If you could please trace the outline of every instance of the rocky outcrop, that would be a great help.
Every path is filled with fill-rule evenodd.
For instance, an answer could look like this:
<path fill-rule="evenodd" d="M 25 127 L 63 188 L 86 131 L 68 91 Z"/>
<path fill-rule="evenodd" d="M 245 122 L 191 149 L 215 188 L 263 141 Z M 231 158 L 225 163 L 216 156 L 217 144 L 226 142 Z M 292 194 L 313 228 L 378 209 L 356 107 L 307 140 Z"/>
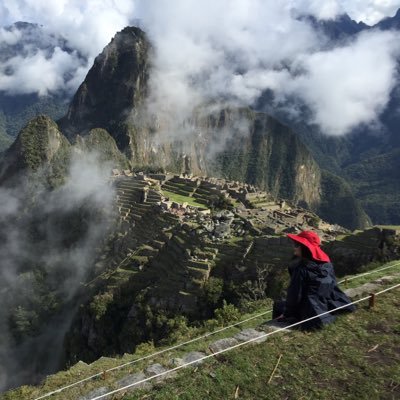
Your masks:
<path fill-rule="evenodd" d="M 116 168 L 126 169 L 129 168 L 129 163 L 126 157 L 119 151 L 115 141 L 111 135 L 104 129 L 98 128 L 90 130 L 88 134 L 84 136 L 78 136 L 76 139 L 76 143 L 74 147 L 78 150 L 88 153 L 91 152 L 95 152 L 98 154 L 100 162 L 106 162 L 110 163 Z"/>
<path fill-rule="evenodd" d="M 0 166 L 0 183 L 9 182 L 21 172 L 37 172 L 40 168 L 54 178 L 56 174 L 60 178 L 65 172 L 65 161 L 69 157 L 70 145 L 68 141 L 59 130 L 57 124 L 48 117 L 44 116 L 38 116 L 27 124 L 22 130 L 13 144 L 6 152 Z"/>
<path fill-rule="evenodd" d="M 150 45 L 143 31 L 134 27 L 128 27 L 117 34 L 111 42 L 95 60 L 94 64 L 76 93 L 70 106 L 67 115 L 58 122 L 68 138 L 74 138 L 78 134 L 85 134 L 94 128 L 104 128 L 110 132 L 121 150 L 125 150 L 129 147 L 130 138 L 123 126 L 123 122 L 132 109 L 137 109 L 142 105 L 147 93 L 147 85 L 149 70 L 149 57 Z"/>

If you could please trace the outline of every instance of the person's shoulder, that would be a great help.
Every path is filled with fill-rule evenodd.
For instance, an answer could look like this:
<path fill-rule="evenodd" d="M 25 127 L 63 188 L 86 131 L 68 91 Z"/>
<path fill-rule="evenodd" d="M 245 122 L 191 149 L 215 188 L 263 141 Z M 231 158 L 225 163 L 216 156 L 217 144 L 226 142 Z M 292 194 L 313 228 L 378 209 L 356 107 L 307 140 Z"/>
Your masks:
<path fill-rule="evenodd" d="M 305 264 L 305 268 L 307 272 L 313 275 L 319 275 L 324 276 L 331 273 L 333 271 L 333 267 L 332 263 L 328 262 L 327 262 L 310 261 Z"/>

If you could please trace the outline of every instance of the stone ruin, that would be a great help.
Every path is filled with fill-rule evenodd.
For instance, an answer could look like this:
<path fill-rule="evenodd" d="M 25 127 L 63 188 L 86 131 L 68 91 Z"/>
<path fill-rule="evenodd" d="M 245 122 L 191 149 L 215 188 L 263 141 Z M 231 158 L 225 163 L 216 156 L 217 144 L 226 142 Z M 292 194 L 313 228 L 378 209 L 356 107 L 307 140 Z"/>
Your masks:
<path fill-rule="evenodd" d="M 282 199 L 274 199 L 267 193 L 259 190 L 253 185 L 236 181 L 229 181 L 221 178 L 199 177 L 188 174 L 175 175 L 166 173 L 148 174 L 138 172 L 113 170 L 112 174 L 114 179 L 132 179 L 133 185 L 141 185 L 140 189 L 136 189 L 138 203 L 148 204 L 148 195 L 152 190 L 151 205 L 158 207 L 163 212 L 167 212 L 176 216 L 185 221 L 195 218 L 206 226 L 205 231 L 210 232 L 210 225 L 214 226 L 212 236 L 216 240 L 224 238 L 230 235 L 243 234 L 245 230 L 240 227 L 244 225 L 255 234 L 262 234 L 277 235 L 299 231 L 311 228 L 318 231 L 323 236 L 332 238 L 336 231 L 345 232 L 343 228 L 329 224 L 319 219 L 316 215 L 309 211 L 296 206 Z M 224 198 L 234 203 L 233 212 L 234 217 L 229 224 L 217 218 L 213 220 L 211 210 L 212 206 L 211 199 Z M 190 205 L 186 202 L 180 202 L 170 199 L 162 194 L 163 189 L 193 199 L 202 204 L 202 208 Z M 159 193 L 159 198 L 155 203 L 154 198 L 154 192 Z"/>

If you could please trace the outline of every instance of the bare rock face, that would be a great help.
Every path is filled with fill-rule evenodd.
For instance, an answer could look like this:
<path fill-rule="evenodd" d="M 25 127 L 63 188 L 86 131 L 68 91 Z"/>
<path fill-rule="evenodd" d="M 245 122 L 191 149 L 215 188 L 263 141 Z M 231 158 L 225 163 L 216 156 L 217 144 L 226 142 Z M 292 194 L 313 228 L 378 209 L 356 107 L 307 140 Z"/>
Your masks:
<path fill-rule="evenodd" d="M 95 128 L 103 128 L 110 132 L 117 142 L 118 147 L 122 150 L 126 149 L 129 143 L 129 138 L 124 131 L 119 129 L 118 125 L 125 119 L 127 114 L 133 109 L 140 107 L 142 101 L 146 95 L 148 78 L 150 45 L 143 31 L 134 27 L 127 27 L 116 35 L 111 42 L 95 60 L 94 64 L 88 73 L 85 80 L 81 85 L 74 97 L 66 116 L 60 120 L 60 126 L 69 139 L 79 134 L 84 134 Z"/>

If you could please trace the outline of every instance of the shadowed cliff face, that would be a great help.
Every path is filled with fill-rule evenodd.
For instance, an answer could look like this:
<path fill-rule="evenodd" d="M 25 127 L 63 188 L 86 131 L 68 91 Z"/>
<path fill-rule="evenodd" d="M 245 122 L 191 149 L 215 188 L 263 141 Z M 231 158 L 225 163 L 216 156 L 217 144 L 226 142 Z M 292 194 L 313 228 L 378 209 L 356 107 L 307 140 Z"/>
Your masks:
<path fill-rule="evenodd" d="M 275 119 L 263 113 L 255 113 L 248 109 L 233 110 L 227 109 L 197 122 L 203 128 L 204 136 L 210 139 L 204 155 L 206 162 L 206 170 L 211 175 L 222 176 L 232 180 L 236 180 L 253 184 L 267 191 L 276 197 L 286 198 L 315 210 L 320 201 L 320 180 L 321 174 L 318 166 L 307 149 L 299 140 L 295 133 Z"/>
<path fill-rule="evenodd" d="M 78 134 L 83 134 L 94 128 L 105 128 L 112 134 L 121 150 L 126 150 L 130 139 L 119 125 L 126 117 L 126 113 L 139 107 L 146 94 L 148 77 L 150 44 L 145 37 L 144 32 L 137 28 L 129 27 L 117 34 L 111 42 L 96 59 L 92 67 L 74 97 L 66 116 L 60 120 L 60 126 L 68 138 L 73 138 Z"/>

